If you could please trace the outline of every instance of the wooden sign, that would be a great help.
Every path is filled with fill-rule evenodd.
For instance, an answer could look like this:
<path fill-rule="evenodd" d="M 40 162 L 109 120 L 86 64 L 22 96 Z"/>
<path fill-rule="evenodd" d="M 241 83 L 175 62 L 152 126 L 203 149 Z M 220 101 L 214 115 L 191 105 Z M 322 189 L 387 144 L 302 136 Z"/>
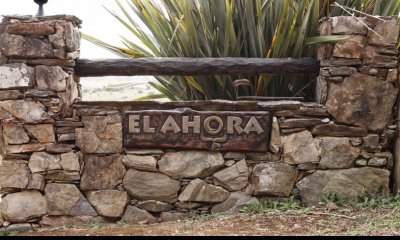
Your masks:
<path fill-rule="evenodd" d="M 271 129 L 271 114 L 268 112 L 220 112 L 196 111 L 186 108 L 173 110 L 158 110 L 130 111 L 125 113 L 124 122 L 124 146 L 128 148 L 167 148 L 190 149 L 220 150 L 223 151 L 246 151 L 267 152 Z"/>

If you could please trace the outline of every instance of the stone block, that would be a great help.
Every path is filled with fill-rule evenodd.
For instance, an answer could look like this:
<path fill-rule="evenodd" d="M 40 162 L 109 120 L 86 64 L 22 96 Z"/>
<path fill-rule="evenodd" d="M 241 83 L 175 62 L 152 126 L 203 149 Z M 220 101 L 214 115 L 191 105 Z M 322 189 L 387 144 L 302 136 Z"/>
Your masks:
<path fill-rule="evenodd" d="M 0 66 L 0 89 L 25 89 L 33 87 L 35 77 L 34 73 L 35 74 L 34 68 L 28 66 L 22 63 L 23 64 L 8 64 Z"/>

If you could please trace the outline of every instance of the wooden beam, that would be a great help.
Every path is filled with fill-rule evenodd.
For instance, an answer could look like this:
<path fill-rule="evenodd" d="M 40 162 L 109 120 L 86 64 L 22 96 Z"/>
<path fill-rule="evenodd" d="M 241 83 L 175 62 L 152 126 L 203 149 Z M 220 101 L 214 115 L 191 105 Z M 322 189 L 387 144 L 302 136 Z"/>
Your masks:
<path fill-rule="evenodd" d="M 76 62 L 75 70 L 77 75 L 81 77 L 121 76 L 142 76 L 147 75 L 152 76 L 169 75 L 173 76 L 177 75 L 184 76 L 209 75 L 240 75 L 244 76 L 264 74 L 313 74 L 319 72 L 319 62 L 311 58 L 302 58 L 298 59 L 288 58 L 276 58 L 272 59 L 262 58 L 137 58 L 133 59 L 111 59 L 95 60 L 81 59 Z"/>

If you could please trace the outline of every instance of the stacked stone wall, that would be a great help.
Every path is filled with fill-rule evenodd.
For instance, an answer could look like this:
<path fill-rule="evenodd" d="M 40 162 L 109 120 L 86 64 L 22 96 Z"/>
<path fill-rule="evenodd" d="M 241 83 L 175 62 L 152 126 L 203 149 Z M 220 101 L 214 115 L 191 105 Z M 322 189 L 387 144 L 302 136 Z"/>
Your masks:
<path fill-rule="evenodd" d="M 397 133 L 394 115 L 398 90 L 397 49 L 395 45 L 400 27 L 393 18 L 372 19 L 344 17 L 327 19 L 321 23 L 321 35 L 346 34 L 350 37 L 341 42 L 324 44 L 319 47 L 321 71 L 318 81 L 319 103 L 305 103 L 293 101 L 258 102 L 238 102 L 216 101 L 173 103 L 139 102 L 127 103 L 103 102 L 80 103 L 79 79 L 74 76 L 75 61 L 79 56 L 79 19 L 71 16 L 58 16 L 37 18 L 9 16 L 4 18 L 0 31 L 0 90 L 1 146 L 3 159 L 0 168 L 0 183 L 2 198 L 0 210 L 4 225 L 24 223 L 48 226 L 60 219 L 78 218 L 82 221 L 122 221 L 129 224 L 139 224 L 175 220 L 193 214 L 216 212 L 237 213 L 244 205 L 268 199 L 282 199 L 291 197 L 308 205 L 318 205 L 324 197 L 332 193 L 343 199 L 356 200 L 366 192 L 374 194 L 381 190 L 386 195 L 390 194 L 390 175 L 393 168 L 393 141 Z M 123 144 L 123 116 L 127 110 L 165 110 L 188 107 L 198 111 L 269 111 L 273 116 L 271 138 L 268 152 L 183 151 L 171 149 L 126 149 Z M 364 21 L 368 27 L 358 21 Z"/>

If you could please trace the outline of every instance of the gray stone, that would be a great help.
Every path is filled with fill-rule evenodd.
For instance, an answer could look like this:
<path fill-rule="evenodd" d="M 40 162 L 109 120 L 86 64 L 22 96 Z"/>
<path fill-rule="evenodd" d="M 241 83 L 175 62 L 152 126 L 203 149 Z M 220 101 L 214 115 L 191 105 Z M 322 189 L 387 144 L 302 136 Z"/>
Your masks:
<path fill-rule="evenodd" d="M 281 129 L 285 129 L 304 128 L 309 128 L 317 125 L 326 123 L 326 120 L 322 119 L 314 118 L 294 118 L 292 119 L 288 119 L 281 122 L 280 127 Z"/>
<path fill-rule="evenodd" d="M 83 190 L 99 190 L 112 189 L 116 187 L 120 183 L 126 172 L 125 168 L 122 162 L 122 156 L 117 154 L 118 155 L 104 156 L 105 157 L 97 156 L 90 156 L 84 160 L 84 170 L 82 176 L 80 187 Z"/>
<path fill-rule="evenodd" d="M 8 145 L 13 144 L 21 144 L 28 143 L 30 139 L 29 138 L 21 124 L 5 123 L 3 125 L 3 131 L 4 143 Z"/>
<path fill-rule="evenodd" d="M 320 168 L 325 169 L 335 169 L 350 168 L 353 164 L 356 159 L 360 154 L 360 149 L 352 146 L 350 143 L 349 138 L 344 138 L 327 137 L 323 138 L 320 138 L 321 157 L 320 164 Z"/>
<path fill-rule="evenodd" d="M 284 145 L 283 148 L 283 160 L 285 163 L 297 165 L 297 164 L 310 163 L 314 163 L 319 161 L 319 154 L 318 143 L 313 137 L 309 131 L 302 131 L 302 132 L 289 135 L 283 137 L 283 141 Z"/>
<path fill-rule="evenodd" d="M 13 224 L 6 227 L 5 230 L 7 232 L 16 232 L 20 233 L 34 230 L 34 229 L 30 223 L 22 223 L 18 224 Z"/>
<path fill-rule="evenodd" d="M 122 128 L 121 117 L 117 115 L 111 116 L 86 116 L 82 117 L 82 121 L 86 128 L 80 128 L 76 129 L 76 145 L 81 149 L 83 153 L 120 153 L 123 151 L 122 144 Z"/>
<path fill-rule="evenodd" d="M 53 53 L 51 44 L 36 38 L 24 37 L 17 35 L 5 34 L 0 35 L 0 49 L 4 55 L 9 57 L 30 58 L 53 58 Z"/>
<path fill-rule="evenodd" d="M 64 48 L 66 43 L 65 42 L 65 25 L 62 23 L 56 22 L 55 25 L 56 32 L 53 34 L 49 35 L 49 41 L 52 43 L 53 47 L 60 49 Z"/>
<path fill-rule="evenodd" d="M 388 159 L 384 157 L 377 157 L 375 156 L 371 158 L 368 162 L 368 166 L 375 167 L 383 167 L 387 165 L 388 161 Z"/>
<path fill-rule="evenodd" d="M 180 182 L 172 179 L 165 175 L 157 173 L 153 173 L 141 172 L 131 169 L 126 174 L 123 180 L 124 187 L 130 195 L 137 199 L 142 200 L 155 200 L 165 202 L 172 203 L 177 201 L 177 194 L 180 189 Z"/>
<path fill-rule="evenodd" d="M 273 117 L 272 126 L 271 137 L 269 145 L 269 150 L 273 153 L 277 153 L 280 151 L 281 145 L 281 138 L 280 129 L 278 121 L 279 120 L 275 117 Z"/>
<path fill-rule="evenodd" d="M 33 173 L 31 177 L 28 184 L 27 189 L 34 190 L 43 191 L 45 186 L 45 177 L 42 175 Z"/>
<path fill-rule="evenodd" d="M 67 53 L 66 58 L 66 59 L 71 60 L 75 60 L 79 58 L 80 58 L 80 51 L 78 50 L 79 51 L 69 52 Z"/>
<path fill-rule="evenodd" d="M 74 29 L 73 23 L 66 23 L 65 26 L 65 39 L 67 50 L 71 52 L 78 50 L 79 50 L 81 37 L 79 31 L 80 30 Z"/>
<path fill-rule="evenodd" d="M 122 160 L 124 165 L 129 169 L 135 169 L 140 171 L 153 172 L 158 172 L 157 165 L 157 161 L 155 157 L 151 156 L 130 155 L 129 155 L 125 155 Z"/>
<path fill-rule="evenodd" d="M 6 100 L 8 101 L 4 101 L 0 102 L 0 107 L 17 118 L 19 120 L 21 120 L 25 122 L 34 122 L 45 119 L 47 118 L 47 114 L 45 111 L 45 107 L 39 102 L 24 100 Z"/>
<path fill-rule="evenodd" d="M 327 77 L 334 76 L 349 76 L 353 74 L 357 73 L 357 69 L 353 67 L 341 66 L 337 67 L 328 67 L 324 68 L 320 71 L 326 71 L 330 74 L 327 75 Z M 322 73 L 322 72 L 321 73 L 321 75 L 326 75 Z"/>
<path fill-rule="evenodd" d="M 397 50 L 394 51 L 389 53 L 387 52 L 382 52 L 383 47 L 377 47 L 369 46 L 365 49 L 364 54 L 364 65 L 380 68 L 396 68 L 398 64 L 397 59 Z"/>
<path fill-rule="evenodd" d="M 94 208 L 93 208 L 85 197 L 81 194 L 80 198 L 73 208 L 71 209 L 70 214 L 70 215 L 75 216 L 91 216 L 93 217 L 98 215 Z"/>
<path fill-rule="evenodd" d="M 2 161 L 0 167 L 0 189 L 9 188 L 23 189 L 27 187 L 30 177 L 30 172 L 26 164 L 20 164 L 9 161 Z"/>
<path fill-rule="evenodd" d="M 235 193 L 231 193 L 229 197 L 223 202 L 214 206 L 212 209 L 212 213 L 217 213 L 221 212 L 235 214 L 239 213 L 241 209 L 242 209 L 248 205 L 254 204 L 260 202 L 255 198 L 250 196 L 242 192 L 233 192 Z"/>
<path fill-rule="evenodd" d="M 72 182 L 80 180 L 80 176 L 79 172 L 74 172 L 59 170 L 55 170 L 47 172 L 46 176 L 46 180 L 60 181 L 67 182 Z"/>
<path fill-rule="evenodd" d="M 166 212 L 172 210 L 173 206 L 171 204 L 153 200 L 148 200 L 150 201 L 141 202 L 137 204 L 137 207 L 145 210 L 151 212 L 157 212 L 155 213 Z"/>
<path fill-rule="evenodd" d="M 225 162 L 225 166 L 229 167 L 233 166 L 236 162 L 235 160 L 229 160 Z"/>
<path fill-rule="evenodd" d="M 6 195 L 2 200 L 0 207 L 3 218 L 7 221 L 13 223 L 23 223 L 28 221 L 42 216 L 46 214 L 46 201 L 45 197 L 41 195 L 38 191 L 25 191 Z"/>
<path fill-rule="evenodd" d="M 36 71 L 36 75 L 37 89 L 42 90 L 50 90 L 58 92 L 61 92 L 66 90 L 66 79 L 67 79 L 69 75 L 65 72 L 64 72 L 62 68 L 58 66 L 48 66 L 40 65 L 35 67 Z"/>
<path fill-rule="evenodd" d="M 230 191 L 237 191 L 243 189 L 247 186 L 248 182 L 249 172 L 248 168 L 246 164 L 246 160 L 243 160 L 232 166 L 218 172 L 213 175 L 215 185 L 218 185 L 223 187 Z"/>
<path fill-rule="evenodd" d="M 79 156 L 78 154 L 73 152 L 71 152 L 67 153 L 61 154 L 61 160 L 60 164 L 63 170 L 70 171 L 78 171 L 79 173 L 80 169 Z"/>
<path fill-rule="evenodd" d="M 322 59 L 320 65 L 323 67 L 340 66 L 358 66 L 362 65 L 362 63 L 360 59 L 348 59 L 342 58 L 344 59 L 338 59 L 334 58 L 332 59 Z"/>
<path fill-rule="evenodd" d="M 58 154 L 71 152 L 74 147 L 75 149 L 75 145 L 65 144 L 47 144 L 46 147 L 46 151 L 50 153 L 54 153 Z"/>
<path fill-rule="evenodd" d="M 55 143 L 55 138 L 54 129 L 52 124 L 39 124 L 35 125 L 25 125 L 25 127 L 29 133 L 30 132 L 40 143 Z"/>
<path fill-rule="evenodd" d="M 363 36 L 357 35 L 353 36 L 351 36 L 347 39 L 343 41 L 336 43 L 334 48 L 333 55 L 334 57 L 341 58 L 351 58 L 358 59 L 362 56 L 362 52 L 365 47 L 367 44 L 367 38 Z"/>
<path fill-rule="evenodd" d="M 246 155 L 244 153 L 234 152 L 228 152 L 224 154 L 224 159 L 229 160 L 241 160 L 246 159 Z"/>
<path fill-rule="evenodd" d="M 375 132 L 380 131 L 388 124 L 391 119 L 392 108 L 396 100 L 398 90 L 392 84 L 382 81 L 375 77 L 370 76 L 357 73 L 347 78 L 340 84 L 331 84 L 329 92 L 328 100 L 326 105 L 329 112 L 334 116 L 337 121 L 358 126 L 363 127 Z"/>
<path fill-rule="evenodd" d="M 367 135 L 367 136 L 363 138 L 363 142 L 364 142 L 366 148 L 374 149 L 375 148 L 379 147 L 379 135 L 375 134 L 371 134 Z"/>
<path fill-rule="evenodd" d="M 125 208 L 129 200 L 128 194 L 125 192 L 114 190 L 103 190 L 99 191 L 92 191 L 87 193 L 87 198 L 91 205 L 96 209 L 97 213 L 103 216 L 108 217 L 116 217 L 114 218 L 120 217 L 123 215 Z"/>
<path fill-rule="evenodd" d="M 61 160 L 59 155 L 52 155 L 45 152 L 36 152 L 32 154 L 28 165 L 32 173 L 44 172 L 54 170 L 61 170 L 60 160 Z"/>
<path fill-rule="evenodd" d="M 280 161 L 281 157 L 281 154 L 273 154 L 269 152 L 265 153 L 249 153 L 245 154 L 247 155 L 248 162 L 250 161 L 259 162 L 271 162 Z"/>
<path fill-rule="evenodd" d="M 287 197 L 289 196 L 292 190 L 298 175 L 296 168 L 286 164 L 282 163 L 263 163 L 255 166 L 253 170 L 252 179 L 253 186 L 254 190 L 254 195 L 259 196 L 265 196 L 270 195 L 274 196 Z"/>
<path fill-rule="evenodd" d="M 179 179 L 180 178 L 204 178 L 211 175 L 223 167 L 225 162 L 223 157 L 221 153 L 217 152 L 197 151 L 184 151 L 180 152 L 172 152 L 164 154 L 161 159 L 158 163 L 160 171 L 165 174 L 173 178 Z"/>
<path fill-rule="evenodd" d="M 365 18 L 357 18 L 357 20 L 350 16 L 341 16 L 337 17 L 333 17 L 332 20 L 332 33 L 335 34 L 341 34 L 348 35 L 357 34 L 366 35 L 368 30 L 366 26 L 361 22 L 366 20 L 363 19 Z"/>
<path fill-rule="evenodd" d="M 202 205 L 203 204 L 188 202 L 176 202 L 175 205 L 178 209 L 190 209 L 188 210 L 200 208 Z"/>
<path fill-rule="evenodd" d="M 390 69 L 388 72 L 386 79 L 386 81 L 387 81 L 393 84 L 398 88 L 399 86 L 399 82 L 398 84 L 399 78 L 398 80 L 399 73 L 397 69 Z"/>
<path fill-rule="evenodd" d="M 34 83 L 34 69 L 24 64 L 8 64 L 1 66 L 0 67 L 0 89 L 24 89 L 32 87 Z"/>
<path fill-rule="evenodd" d="M 189 184 L 179 196 L 179 201 L 184 202 L 198 202 L 215 203 L 219 203 L 225 201 L 229 197 L 230 193 L 222 188 L 208 184 L 202 180 L 196 179 L 189 183 Z"/>
<path fill-rule="evenodd" d="M 189 216 L 189 213 L 175 212 L 164 212 L 160 214 L 160 221 L 163 222 L 172 222 L 181 220 Z"/>
<path fill-rule="evenodd" d="M 376 25 L 374 29 L 375 33 L 371 31 L 369 33 L 369 43 L 373 45 L 384 46 L 392 46 L 397 44 L 397 42 L 399 35 L 399 26 L 396 19 L 392 19 L 392 20 L 384 22 L 381 22 Z"/>
<path fill-rule="evenodd" d="M 368 160 L 366 159 L 359 159 L 355 161 L 355 165 L 358 166 L 359 166 L 363 167 L 368 165 Z"/>
<path fill-rule="evenodd" d="M 145 210 L 143 210 L 133 206 L 128 206 L 123 217 L 122 217 L 121 221 L 127 224 L 133 225 L 136 224 L 149 224 L 156 223 L 157 221 L 157 219 L 155 217 Z"/>
<path fill-rule="evenodd" d="M 46 186 L 45 190 L 45 195 L 47 203 L 47 214 L 55 216 L 62 215 L 69 215 L 72 209 L 77 203 L 81 197 L 81 193 L 75 185 L 71 184 L 61 184 L 51 183 Z"/>
<path fill-rule="evenodd" d="M 164 151 L 160 149 L 125 149 L 125 153 L 127 154 L 138 155 L 145 155 L 158 156 L 165 153 L 164 152 Z"/>
<path fill-rule="evenodd" d="M 308 205 L 317 205 L 321 201 L 323 197 L 334 192 L 339 199 L 356 201 L 357 200 L 367 192 L 372 195 L 375 195 L 381 187 L 384 195 L 389 195 L 389 177 L 390 173 L 389 171 L 375 168 L 366 167 L 364 168 L 356 168 L 340 170 L 318 171 L 304 178 L 299 182 L 297 183 L 297 187 L 300 191 L 302 202 Z"/>
<path fill-rule="evenodd" d="M 27 153 L 44 151 L 46 149 L 46 145 L 44 144 L 27 144 L 23 145 L 7 146 L 6 145 L 5 150 L 6 154 L 16 154 Z"/>

